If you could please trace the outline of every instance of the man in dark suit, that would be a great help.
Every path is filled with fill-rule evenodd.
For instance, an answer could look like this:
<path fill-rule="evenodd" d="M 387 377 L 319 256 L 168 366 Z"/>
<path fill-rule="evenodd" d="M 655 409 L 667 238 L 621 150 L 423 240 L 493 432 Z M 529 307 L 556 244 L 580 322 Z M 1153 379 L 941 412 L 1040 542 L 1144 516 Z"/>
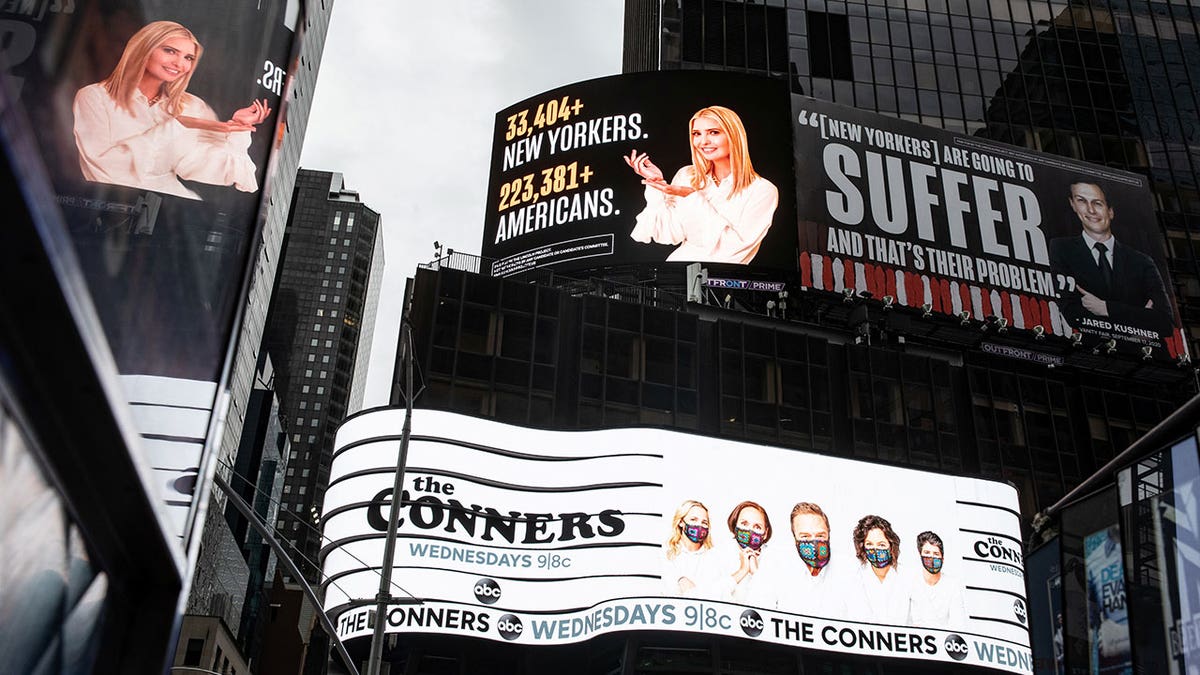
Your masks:
<path fill-rule="evenodd" d="M 1157 266 L 1149 256 L 1116 240 L 1110 229 L 1115 214 L 1100 186 L 1090 182 L 1078 182 L 1071 185 L 1070 204 L 1082 224 L 1081 235 L 1051 239 L 1049 250 L 1051 267 L 1054 271 L 1075 278 L 1074 291 L 1064 291 L 1060 297 L 1060 310 L 1072 326 L 1108 327 L 1103 324 L 1118 324 L 1157 332 L 1160 339 L 1169 336 L 1174 328 L 1173 313 Z"/>

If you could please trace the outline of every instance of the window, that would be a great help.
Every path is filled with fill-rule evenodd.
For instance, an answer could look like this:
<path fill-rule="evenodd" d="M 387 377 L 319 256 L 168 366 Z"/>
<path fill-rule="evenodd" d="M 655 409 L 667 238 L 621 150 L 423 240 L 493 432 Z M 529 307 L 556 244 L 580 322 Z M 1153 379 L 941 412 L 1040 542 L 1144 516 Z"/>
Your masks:
<path fill-rule="evenodd" d="M 306 369 L 305 372 L 305 377 L 311 377 L 313 373 L 313 369 Z"/>
<path fill-rule="evenodd" d="M 310 389 L 310 385 L 303 385 L 302 388 L 302 393 L 309 393 Z"/>
<path fill-rule="evenodd" d="M 814 77 L 848 80 L 854 80 L 851 52 L 849 21 L 846 15 L 814 11 L 808 11 L 807 15 L 808 21 L 810 73 Z"/>
<path fill-rule="evenodd" d="M 315 418 L 313 418 L 310 423 L 310 427 L 315 427 L 319 426 L 319 419 Z"/>
<path fill-rule="evenodd" d="M 313 337 L 310 341 L 310 346 L 315 347 L 318 345 L 318 339 Z"/>
<path fill-rule="evenodd" d="M 190 638 L 187 643 L 183 663 L 186 666 L 199 666 L 204 644 L 204 638 Z"/>
<path fill-rule="evenodd" d="M 322 386 L 318 386 L 317 389 L 317 394 L 320 395 L 324 394 L 325 390 L 326 389 Z"/>
<path fill-rule="evenodd" d="M 310 362 L 314 362 L 315 360 L 315 354 L 311 353 L 310 352 L 307 356 L 307 360 Z"/>

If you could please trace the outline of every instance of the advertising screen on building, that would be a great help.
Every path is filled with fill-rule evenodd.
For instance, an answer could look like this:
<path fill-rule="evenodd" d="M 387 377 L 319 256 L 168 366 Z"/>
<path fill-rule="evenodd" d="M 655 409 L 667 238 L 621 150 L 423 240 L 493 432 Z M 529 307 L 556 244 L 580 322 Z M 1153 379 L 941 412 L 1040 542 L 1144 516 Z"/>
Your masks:
<path fill-rule="evenodd" d="M 1146 177 L 1000 144 L 793 95 L 801 273 L 804 286 L 827 291 L 869 292 L 877 299 L 889 294 L 901 305 L 998 322 L 1012 328 L 1065 337 L 1079 331 L 1092 342 L 1112 340 L 1119 351 L 1168 359 L 1182 355 L 1186 350 L 1168 279 L 1162 242 Z"/>
<path fill-rule="evenodd" d="M 271 151 L 282 140 L 283 124 L 277 125 L 300 9 L 299 0 L 252 2 L 237 0 L 139 2 L 135 0 L 82 0 L 75 2 L 7 2 L 0 10 L 0 40 L 8 81 L 19 107 L 36 131 L 36 143 L 125 388 L 176 531 L 183 530 L 221 376 L 243 290 L 249 257 L 255 250 Z"/>
<path fill-rule="evenodd" d="M 569 270 L 638 263 L 702 262 L 795 270 L 796 246 L 790 126 L 786 82 L 729 73 L 678 71 L 630 74 L 587 81 L 555 89 L 512 106 L 497 115 L 482 250 L 496 277 L 542 268 Z"/>
<path fill-rule="evenodd" d="M 387 632 L 461 635 L 528 645 L 566 644 L 617 631 L 671 631 L 716 634 L 819 650 L 979 665 L 1019 673 L 1032 672 L 1017 494 L 1009 485 L 655 429 L 554 432 L 511 426 L 450 413 L 415 410 L 395 560 L 395 582 L 424 603 L 392 606 L 387 613 Z M 326 605 L 342 639 L 370 638 L 370 602 L 377 592 L 403 412 L 389 408 L 348 419 L 338 434 L 324 509 Z"/>

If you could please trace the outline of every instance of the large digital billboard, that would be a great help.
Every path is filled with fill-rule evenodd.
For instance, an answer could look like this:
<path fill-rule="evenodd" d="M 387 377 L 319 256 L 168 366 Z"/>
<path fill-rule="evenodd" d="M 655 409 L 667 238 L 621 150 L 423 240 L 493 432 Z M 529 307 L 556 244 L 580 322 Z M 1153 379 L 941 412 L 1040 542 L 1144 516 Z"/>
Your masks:
<path fill-rule="evenodd" d="M 76 2 L 15 2 L 0 6 L 0 44 L 7 83 L 21 113 L 31 120 L 40 154 L 137 423 L 175 532 L 184 535 L 204 445 L 212 428 L 212 410 L 222 399 L 218 390 L 246 282 L 249 258 L 256 250 L 272 151 L 281 143 L 284 127 L 279 117 L 301 9 L 300 0 L 189 2 L 185 0 L 80 0 Z"/>
<path fill-rule="evenodd" d="M 1118 351 L 1167 359 L 1186 353 L 1147 179 L 1139 175 L 995 143 L 799 96 L 793 96 L 801 277 L 806 288 L 893 298 L 896 303 L 1032 331 L 1065 337 L 1079 331 L 1094 342 L 1111 340 Z"/>
<path fill-rule="evenodd" d="M 571 270 L 637 263 L 702 262 L 794 270 L 796 251 L 791 145 L 786 82 L 717 72 L 657 72 L 623 75 L 582 82 L 546 92 L 502 110 L 496 117 L 482 251 L 494 276 L 506 276 L 541 268 Z"/>
<path fill-rule="evenodd" d="M 517 427 L 445 412 L 414 411 L 393 580 L 424 603 L 388 607 L 387 632 L 452 634 L 529 645 L 564 644 L 627 629 L 708 633 L 820 650 L 979 665 L 1020 673 L 1032 672 L 1017 494 L 1008 484 L 878 465 L 796 451 L 655 429 L 555 432 Z M 369 639 L 404 410 L 372 411 L 347 420 L 338 433 L 323 512 L 326 606 L 342 640 Z"/>

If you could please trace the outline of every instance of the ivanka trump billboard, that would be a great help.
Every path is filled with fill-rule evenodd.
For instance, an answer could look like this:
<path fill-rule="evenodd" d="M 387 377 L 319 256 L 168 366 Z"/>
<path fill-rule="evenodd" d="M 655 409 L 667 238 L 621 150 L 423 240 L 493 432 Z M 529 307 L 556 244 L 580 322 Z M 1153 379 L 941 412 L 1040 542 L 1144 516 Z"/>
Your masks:
<path fill-rule="evenodd" d="M 482 254 L 494 260 L 490 272 L 497 277 L 542 268 L 566 270 L 635 263 L 702 262 L 793 270 L 795 266 L 795 231 L 786 82 L 715 72 L 634 73 L 588 81 L 555 89 L 512 106 L 497 114 Z"/>
<path fill-rule="evenodd" d="M 272 153 L 281 144 L 285 127 L 279 118 L 302 12 L 299 0 L 188 2 L 184 0 L 80 0 L 76 2 L 6 2 L 0 10 L 0 42 L 6 78 L 24 115 L 34 122 L 36 143 L 125 390 L 174 534 L 188 536 L 194 520 L 190 511 L 214 410 L 222 399 L 219 389 L 263 216 L 263 191 L 270 181 Z"/>
<path fill-rule="evenodd" d="M 1187 350 L 1169 287 L 1163 246 L 1146 177 L 996 143 L 799 96 L 793 96 L 801 277 L 805 287 L 837 292 L 869 292 L 877 299 L 890 294 L 900 306 L 923 307 L 933 312 L 999 320 L 1010 327 L 1066 337 L 1075 332 L 1114 342 L 1123 352 L 1175 359 Z"/>
<path fill-rule="evenodd" d="M 395 583 L 425 601 L 420 605 L 395 605 L 386 613 L 387 632 L 452 634 L 530 645 L 571 643 L 618 630 L 654 630 L 711 633 L 814 649 L 980 665 L 1015 672 L 1031 672 L 1017 493 L 1006 484 L 883 466 L 801 452 L 653 429 L 553 432 L 511 426 L 450 413 L 418 410 L 414 415 L 395 563 Z M 380 410 L 352 418 L 339 430 L 324 509 L 326 605 L 343 641 L 371 636 L 369 601 L 376 596 L 403 410 Z"/>

